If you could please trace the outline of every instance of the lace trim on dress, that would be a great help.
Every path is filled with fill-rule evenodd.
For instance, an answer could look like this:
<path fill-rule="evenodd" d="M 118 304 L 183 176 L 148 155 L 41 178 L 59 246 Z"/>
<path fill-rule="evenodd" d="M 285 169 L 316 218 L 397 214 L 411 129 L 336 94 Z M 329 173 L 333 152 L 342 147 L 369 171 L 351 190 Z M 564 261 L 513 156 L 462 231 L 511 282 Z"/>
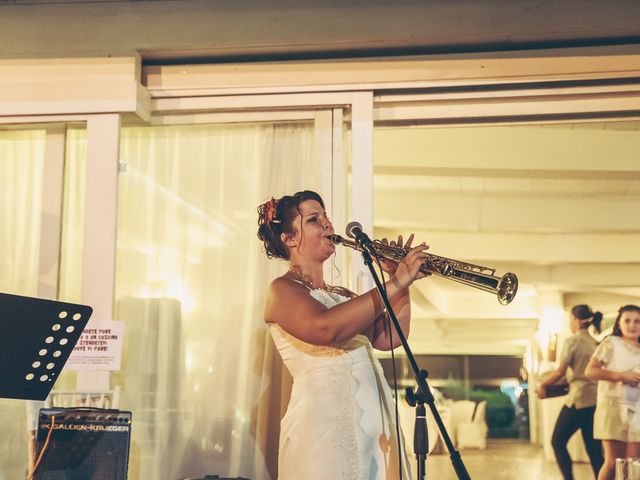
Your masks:
<path fill-rule="evenodd" d="M 348 380 L 353 378 L 357 384 L 357 379 L 352 373 L 352 364 L 348 356 L 342 356 L 331 368 L 332 372 L 331 379 L 327 387 L 336 400 L 337 415 L 341 420 L 332 426 L 333 435 L 325 437 L 327 443 L 339 442 L 341 449 L 345 454 L 345 461 L 343 465 L 340 480 L 349 480 L 363 478 L 359 470 L 358 453 L 360 449 L 356 432 L 359 424 L 359 420 L 356 413 L 355 398 L 356 389 L 353 382 Z M 327 449 L 331 449 L 331 445 L 327 445 Z"/>
<path fill-rule="evenodd" d="M 362 478 L 363 474 L 360 472 L 359 455 L 360 447 L 358 443 L 359 436 L 356 434 L 360 420 L 354 400 L 359 382 L 352 372 L 353 365 L 351 358 L 347 355 L 343 355 L 348 351 L 335 347 L 322 347 L 324 354 L 341 355 L 331 367 L 330 384 L 327 386 L 333 397 L 337 399 L 338 417 L 342 420 L 333 426 L 334 434 L 326 438 L 328 442 L 338 441 L 346 459 L 343 465 L 340 480 L 350 480 Z M 330 290 L 318 288 L 310 289 L 309 293 L 316 300 L 328 308 L 332 307 L 349 299 L 351 295 L 345 295 L 348 291 L 334 287 Z"/>

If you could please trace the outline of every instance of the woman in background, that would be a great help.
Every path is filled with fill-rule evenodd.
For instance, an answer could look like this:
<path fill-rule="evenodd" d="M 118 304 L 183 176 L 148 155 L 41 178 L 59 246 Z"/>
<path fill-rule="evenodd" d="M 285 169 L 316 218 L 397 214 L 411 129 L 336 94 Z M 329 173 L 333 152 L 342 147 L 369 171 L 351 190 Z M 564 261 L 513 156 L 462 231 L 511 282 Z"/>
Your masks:
<path fill-rule="evenodd" d="M 386 480 L 411 477 L 406 457 L 397 440 L 393 400 L 381 367 L 371 348 L 390 350 L 400 345 L 400 340 L 388 325 L 382 300 L 376 288 L 359 296 L 344 288 L 328 285 L 323 279 L 323 264 L 336 250 L 329 238 L 335 231 L 325 211 L 323 199 L 315 192 L 303 191 L 277 199 L 272 199 L 258 207 L 258 234 L 269 258 L 281 258 L 289 263 L 289 271 L 271 282 L 266 297 L 265 319 L 281 357 L 293 378 L 293 387 L 287 411 L 281 422 L 278 468 L 280 480 Z M 385 261 L 383 268 L 391 277 L 387 281 L 387 292 L 405 337 L 409 332 L 410 310 L 409 285 L 426 275 L 420 271 L 426 245 L 413 247 L 400 263 Z M 404 246 L 400 236 L 396 245 Z M 411 244 L 411 236 L 405 247 Z"/>
<path fill-rule="evenodd" d="M 598 347 L 588 365 L 586 371 L 587 376 L 594 380 L 598 380 L 597 401 L 594 423 L 594 433 L 596 438 L 601 439 L 604 447 L 605 459 L 597 480 L 613 480 L 615 473 L 615 458 L 640 457 L 640 360 L 640 307 L 633 305 L 627 305 L 620 308 L 613 329 L 612 335 L 606 338 Z"/>
<path fill-rule="evenodd" d="M 537 386 L 536 392 L 540 398 L 545 398 L 545 387 L 554 383 L 566 376 L 569 386 L 569 392 L 557 419 L 552 437 L 552 446 L 564 480 L 573 480 L 572 461 L 567 448 L 568 441 L 575 432 L 580 429 L 595 478 L 601 468 L 603 461 L 601 442 L 594 439 L 593 423 L 596 401 L 596 383 L 585 376 L 585 369 L 597 346 L 597 342 L 589 333 L 587 329 L 592 324 L 598 333 L 602 319 L 602 312 L 593 312 L 589 305 L 575 305 L 571 310 L 570 319 L 570 329 L 573 335 L 564 342 L 558 368 Z"/>

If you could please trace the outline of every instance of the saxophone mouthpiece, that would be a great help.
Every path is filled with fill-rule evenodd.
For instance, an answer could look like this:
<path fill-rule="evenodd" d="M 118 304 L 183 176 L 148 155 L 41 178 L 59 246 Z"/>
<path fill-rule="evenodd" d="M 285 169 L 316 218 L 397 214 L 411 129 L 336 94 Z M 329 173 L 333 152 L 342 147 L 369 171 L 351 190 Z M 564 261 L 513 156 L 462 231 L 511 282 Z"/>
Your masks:
<path fill-rule="evenodd" d="M 343 243 L 343 239 L 344 240 L 340 235 L 334 234 L 326 237 L 331 241 L 331 242 L 337 245 Z"/>

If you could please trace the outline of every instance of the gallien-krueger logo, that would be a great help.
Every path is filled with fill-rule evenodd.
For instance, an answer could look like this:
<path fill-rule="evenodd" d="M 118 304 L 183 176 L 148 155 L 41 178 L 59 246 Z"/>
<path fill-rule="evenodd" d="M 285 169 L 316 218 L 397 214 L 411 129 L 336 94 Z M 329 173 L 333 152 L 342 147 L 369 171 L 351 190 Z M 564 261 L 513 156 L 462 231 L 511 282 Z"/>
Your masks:
<path fill-rule="evenodd" d="M 74 424 L 54 424 L 54 430 L 88 431 L 111 432 L 128 432 L 130 428 L 128 425 L 96 425 Z M 47 423 L 41 423 L 40 428 L 44 430 L 48 430 L 51 428 L 51 424 Z"/>

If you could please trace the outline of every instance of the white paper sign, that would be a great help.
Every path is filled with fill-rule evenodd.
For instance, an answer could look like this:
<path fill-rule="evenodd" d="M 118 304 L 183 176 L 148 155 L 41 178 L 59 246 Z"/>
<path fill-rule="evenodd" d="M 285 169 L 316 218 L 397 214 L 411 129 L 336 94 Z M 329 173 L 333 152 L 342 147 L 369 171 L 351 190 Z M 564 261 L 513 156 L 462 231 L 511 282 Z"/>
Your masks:
<path fill-rule="evenodd" d="M 90 321 L 84 329 L 67 362 L 65 367 L 75 370 L 119 370 L 120 368 L 124 329 L 124 322 L 120 321 Z"/>

